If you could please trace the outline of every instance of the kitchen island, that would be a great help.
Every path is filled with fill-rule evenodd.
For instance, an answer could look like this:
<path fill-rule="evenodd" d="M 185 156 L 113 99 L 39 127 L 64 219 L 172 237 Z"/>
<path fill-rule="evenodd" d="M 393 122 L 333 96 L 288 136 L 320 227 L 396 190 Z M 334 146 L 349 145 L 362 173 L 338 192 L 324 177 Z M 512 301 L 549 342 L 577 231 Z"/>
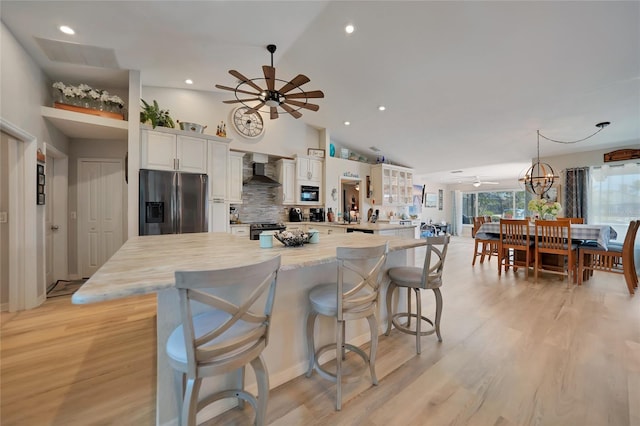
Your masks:
<path fill-rule="evenodd" d="M 174 287 L 174 271 L 179 270 L 198 270 L 219 269 L 245 265 L 280 255 L 282 259 L 273 314 L 270 341 L 263 355 L 268 368 L 271 388 L 275 387 L 305 373 L 307 365 L 305 320 L 308 309 L 307 294 L 310 288 L 319 283 L 336 280 L 336 247 L 343 246 L 357 247 L 377 245 L 389 241 L 389 255 L 386 267 L 413 264 L 413 248 L 424 245 L 425 240 L 357 233 L 322 235 L 318 244 L 306 244 L 301 247 L 285 247 L 275 240 L 272 248 L 260 249 L 258 241 L 225 233 L 186 234 L 132 237 L 71 297 L 74 304 L 95 303 L 149 293 L 157 293 L 157 408 L 156 425 L 176 424 L 180 400 L 174 384 L 174 375 L 165 355 L 165 345 L 170 332 L 181 322 L 177 291 Z M 348 342 L 359 346 L 368 340 L 368 328 L 366 322 L 355 322 L 347 331 Z M 329 320 L 318 329 L 317 343 L 321 345 L 334 340 L 334 331 Z M 228 384 L 235 377 L 229 376 L 203 384 L 202 395 Z M 218 406 L 214 405 L 203 410 L 201 419 L 211 417 L 232 406 L 232 400 L 228 400 Z M 384 330 L 386 311 L 384 306 L 379 306 L 380 333 Z M 247 381 L 249 391 L 255 390 L 254 374 L 248 368 Z M 381 297 L 383 301 L 386 286 L 383 282 Z"/>

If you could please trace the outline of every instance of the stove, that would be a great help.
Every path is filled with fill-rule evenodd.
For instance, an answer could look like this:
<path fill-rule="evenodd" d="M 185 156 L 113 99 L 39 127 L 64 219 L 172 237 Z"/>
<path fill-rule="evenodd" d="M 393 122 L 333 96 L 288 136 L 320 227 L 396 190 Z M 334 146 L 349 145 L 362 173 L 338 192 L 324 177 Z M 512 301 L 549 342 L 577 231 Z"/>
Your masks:
<path fill-rule="evenodd" d="M 256 223 L 254 224 L 250 224 L 250 240 L 259 240 L 259 236 L 261 232 L 266 231 L 284 231 L 287 227 L 282 223 Z"/>

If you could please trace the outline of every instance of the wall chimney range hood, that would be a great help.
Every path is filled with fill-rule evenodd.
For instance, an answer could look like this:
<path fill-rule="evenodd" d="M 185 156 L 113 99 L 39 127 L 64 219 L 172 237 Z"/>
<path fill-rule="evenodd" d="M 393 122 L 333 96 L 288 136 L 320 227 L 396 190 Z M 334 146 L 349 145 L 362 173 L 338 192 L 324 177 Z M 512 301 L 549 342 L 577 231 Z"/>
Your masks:
<path fill-rule="evenodd" d="M 248 179 L 244 181 L 243 185 L 252 185 L 268 187 L 278 187 L 282 185 L 278 182 L 268 177 L 265 173 L 265 164 L 268 160 L 268 155 L 253 154 L 253 175 Z"/>

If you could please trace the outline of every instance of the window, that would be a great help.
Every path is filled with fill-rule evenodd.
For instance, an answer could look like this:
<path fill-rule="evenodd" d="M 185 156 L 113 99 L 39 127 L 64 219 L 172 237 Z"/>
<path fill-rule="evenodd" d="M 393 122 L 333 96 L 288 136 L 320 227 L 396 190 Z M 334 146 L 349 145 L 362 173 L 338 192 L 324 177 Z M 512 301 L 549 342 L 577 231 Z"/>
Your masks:
<path fill-rule="evenodd" d="M 462 193 L 463 224 L 472 224 L 471 218 L 475 216 L 491 216 L 492 220 L 496 221 L 502 218 L 524 219 L 527 213 L 526 208 L 525 195 L 525 191 L 496 191 L 492 192 Z"/>
<path fill-rule="evenodd" d="M 640 165 L 636 163 L 628 163 L 621 165 L 594 167 L 590 168 L 590 188 L 588 200 L 588 222 L 595 224 L 607 224 L 613 227 L 618 234 L 617 241 L 624 241 L 629 222 L 638 218 L 640 211 Z"/>

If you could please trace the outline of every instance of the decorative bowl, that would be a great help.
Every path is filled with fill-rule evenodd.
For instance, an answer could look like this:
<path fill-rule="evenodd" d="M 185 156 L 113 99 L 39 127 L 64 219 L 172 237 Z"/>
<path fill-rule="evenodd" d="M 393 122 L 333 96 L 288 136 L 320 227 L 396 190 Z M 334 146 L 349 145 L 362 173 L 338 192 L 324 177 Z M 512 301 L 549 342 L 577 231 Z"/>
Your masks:
<path fill-rule="evenodd" d="M 198 133 L 203 133 L 207 126 L 205 126 L 195 123 L 186 122 L 182 122 L 178 119 L 177 121 L 181 130 L 188 131 L 190 131 Z"/>
<path fill-rule="evenodd" d="M 287 247 L 292 247 L 301 246 L 309 241 L 309 234 L 302 231 L 285 231 L 274 233 L 274 237 L 283 244 Z"/>

